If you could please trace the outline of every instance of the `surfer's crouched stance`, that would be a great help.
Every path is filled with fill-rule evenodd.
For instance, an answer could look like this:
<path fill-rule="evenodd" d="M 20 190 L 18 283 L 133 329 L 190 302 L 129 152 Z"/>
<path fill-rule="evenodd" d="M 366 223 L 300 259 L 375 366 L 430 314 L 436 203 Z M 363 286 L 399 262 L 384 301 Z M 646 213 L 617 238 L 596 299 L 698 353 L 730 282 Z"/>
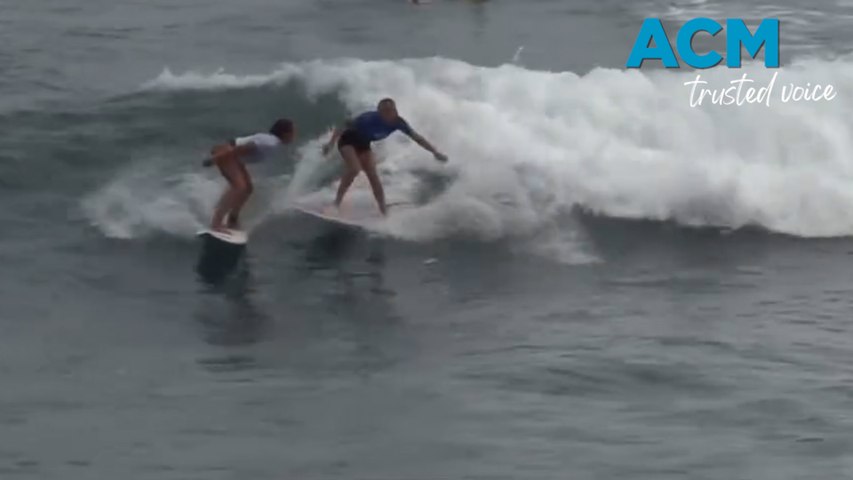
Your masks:
<path fill-rule="evenodd" d="M 394 101 L 388 97 L 379 102 L 377 110 L 366 112 L 347 122 L 343 129 L 336 128 L 330 140 L 322 149 L 325 156 L 336 142 L 345 165 L 345 171 L 341 179 L 335 200 L 335 207 L 339 209 L 346 192 L 360 171 L 364 171 L 369 181 L 380 211 L 385 215 L 386 207 L 383 188 L 377 173 L 375 162 L 371 148 L 371 142 L 381 140 L 398 130 L 404 133 L 426 150 L 430 151 L 438 161 L 447 162 L 447 157 L 434 148 L 429 142 L 411 128 L 405 120 L 399 116 Z"/>
<path fill-rule="evenodd" d="M 259 133 L 252 135 L 233 139 L 227 144 L 214 146 L 211 150 L 211 156 L 202 163 L 206 167 L 216 165 L 229 185 L 216 206 L 211 222 L 210 229 L 218 231 L 222 231 L 228 228 L 239 228 L 238 218 L 241 209 L 251 194 L 253 189 L 251 178 L 244 164 L 260 162 L 273 154 L 283 145 L 292 142 L 295 136 L 295 130 L 294 123 L 288 119 L 279 119 L 273 124 L 268 133 Z M 228 219 L 226 228 L 225 221 L 226 215 Z"/>

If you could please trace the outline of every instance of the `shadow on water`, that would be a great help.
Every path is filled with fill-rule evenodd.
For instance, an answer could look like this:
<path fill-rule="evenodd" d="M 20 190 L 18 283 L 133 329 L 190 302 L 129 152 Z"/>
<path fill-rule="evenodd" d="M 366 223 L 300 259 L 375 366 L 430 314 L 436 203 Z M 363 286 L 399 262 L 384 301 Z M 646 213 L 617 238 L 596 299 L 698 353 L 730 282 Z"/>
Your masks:
<path fill-rule="evenodd" d="M 337 358 L 345 360 L 336 367 L 351 374 L 368 375 L 393 367 L 409 355 L 411 339 L 406 335 L 403 320 L 394 304 L 395 292 L 387 280 L 388 244 L 385 239 L 369 236 L 355 229 L 336 228 L 320 235 L 307 244 L 300 269 L 312 296 L 311 320 L 324 342 L 332 341 L 339 349 Z"/>
<path fill-rule="evenodd" d="M 252 300 L 254 289 L 254 281 L 251 271 L 251 259 L 244 245 L 232 245 L 205 237 L 196 268 L 199 282 L 202 287 L 203 301 L 196 313 L 196 319 L 203 328 L 206 341 L 211 344 L 226 346 L 252 344 L 261 341 L 267 321 L 267 316 Z"/>
<path fill-rule="evenodd" d="M 319 235 L 308 246 L 305 252 L 306 267 L 318 270 L 335 269 L 354 261 L 359 262 L 363 261 L 373 265 L 383 265 L 385 261 L 385 243 L 382 238 L 369 236 L 355 228 L 343 227 L 332 229 Z"/>
<path fill-rule="evenodd" d="M 243 258 L 246 249 L 245 245 L 236 245 L 224 242 L 208 236 L 201 237 L 202 245 L 201 252 L 196 267 L 196 272 L 199 276 L 201 281 L 208 285 L 215 286 L 225 282 L 234 271 L 237 266 Z"/>
<path fill-rule="evenodd" d="M 393 321 L 397 317 L 391 311 L 387 300 L 394 295 L 393 291 L 386 286 L 385 276 L 386 258 L 384 239 L 367 236 L 362 232 L 355 229 L 345 228 L 334 228 L 320 234 L 306 245 L 300 269 L 316 295 L 323 306 L 324 314 L 331 315 L 339 320 L 360 322 L 364 321 L 373 322 L 377 320 Z"/>

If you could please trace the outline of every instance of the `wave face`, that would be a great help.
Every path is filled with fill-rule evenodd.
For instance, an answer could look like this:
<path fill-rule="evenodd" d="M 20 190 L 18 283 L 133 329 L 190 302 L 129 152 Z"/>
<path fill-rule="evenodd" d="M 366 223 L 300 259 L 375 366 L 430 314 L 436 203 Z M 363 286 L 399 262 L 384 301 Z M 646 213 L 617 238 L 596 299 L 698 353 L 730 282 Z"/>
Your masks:
<path fill-rule="evenodd" d="M 297 82 L 299 94 L 310 98 L 333 94 L 353 113 L 373 106 L 379 97 L 394 96 L 408 122 L 452 157 L 449 167 L 441 167 L 413 143 L 396 136 L 377 148 L 390 189 L 410 195 L 419 174 L 450 175 L 454 179 L 427 204 L 397 217 L 389 227 L 389 234 L 418 242 L 458 236 L 488 240 L 521 238 L 526 245 L 572 259 L 587 257 L 577 248 L 579 233 L 569 214 L 576 207 L 610 217 L 672 221 L 682 225 L 734 228 L 754 226 L 780 233 L 808 237 L 853 235 L 853 174 L 850 113 L 853 102 L 845 93 L 853 86 L 853 64 L 845 60 L 804 60 L 780 70 L 776 90 L 787 84 L 831 83 L 839 93 L 832 102 L 784 104 L 775 97 L 770 108 L 762 105 L 690 107 L 684 82 L 694 79 L 696 72 L 595 70 L 585 75 L 528 70 L 518 66 L 480 67 L 449 59 L 437 58 L 393 61 L 336 60 L 286 64 L 266 75 L 209 74 L 164 72 L 144 86 L 145 91 L 201 91 L 220 96 L 223 90 L 280 88 L 283 95 Z M 294 197 L 321 187 L 316 178 L 329 162 L 320 157 L 317 147 L 326 134 L 317 131 L 300 152 L 302 160 L 294 172 L 281 180 L 284 191 L 260 217 L 282 213 Z M 170 212 L 162 229 L 175 230 L 179 198 L 158 192 L 156 204 L 130 202 L 124 191 L 122 205 L 140 214 L 121 213 L 126 218 L 148 218 L 149 228 L 160 210 Z M 722 86 L 746 72 L 760 86 L 767 82 L 774 71 L 750 66 L 739 71 L 722 68 L 701 72 L 711 86 Z M 126 174 L 87 200 L 91 214 L 104 218 L 114 195 L 128 182 Z M 190 178 L 181 179 L 182 189 L 200 192 L 192 206 L 216 199 L 215 185 Z M 123 224 L 116 232 L 128 237 L 134 229 Z M 322 120 L 330 124 L 339 119 L 327 114 Z"/>

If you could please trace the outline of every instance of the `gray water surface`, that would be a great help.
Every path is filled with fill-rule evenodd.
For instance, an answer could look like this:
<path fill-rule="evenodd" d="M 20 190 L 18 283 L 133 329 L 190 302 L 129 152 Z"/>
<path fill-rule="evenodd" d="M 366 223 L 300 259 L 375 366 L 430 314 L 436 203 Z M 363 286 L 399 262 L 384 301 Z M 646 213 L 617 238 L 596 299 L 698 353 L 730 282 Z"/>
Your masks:
<path fill-rule="evenodd" d="M 177 170 L 170 161 L 140 165 L 140 151 L 165 159 L 194 158 L 213 140 L 287 109 L 300 117 L 303 141 L 315 139 L 345 108 L 338 100 L 278 92 L 274 103 L 265 87 L 234 92 L 151 93 L 139 88 L 164 70 L 268 72 L 281 62 L 329 58 L 391 59 L 438 56 L 489 66 L 508 63 L 522 46 L 518 63 L 526 68 L 584 73 L 598 66 L 621 68 L 643 16 L 671 14 L 671 21 L 715 8 L 725 12 L 733 5 L 689 1 L 682 5 L 609 1 L 441 2 L 417 8 L 405 1 L 197 1 L 0 0 L 0 214 L 0 383 L 0 479 L 453 479 L 853 479 L 853 381 L 850 262 L 853 245 L 849 239 L 808 240 L 755 230 L 694 229 L 668 222 L 609 219 L 576 210 L 564 219 L 582 234 L 596 261 L 569 265 L 520 250 L 515 239 L 448 238 L 412 243 L 334 227 L 295 214 L 273 217 L 254 228 L 246 253 L 228 277 L 212 281 L 197 276 L 198 240 L 162 232 L 114 239 L 92 225 L 80 205 L 127 168 L 151 168 L 167 181 Z M 785 10 L 806 22 L 793 28 L 807 42 L 845 48 L 850 31 L 837 22 L 847 10 L 842 4 L 813 5 L 814 15 L 801 17 L 794 6 L 739 3 L 746 13 Z"/>

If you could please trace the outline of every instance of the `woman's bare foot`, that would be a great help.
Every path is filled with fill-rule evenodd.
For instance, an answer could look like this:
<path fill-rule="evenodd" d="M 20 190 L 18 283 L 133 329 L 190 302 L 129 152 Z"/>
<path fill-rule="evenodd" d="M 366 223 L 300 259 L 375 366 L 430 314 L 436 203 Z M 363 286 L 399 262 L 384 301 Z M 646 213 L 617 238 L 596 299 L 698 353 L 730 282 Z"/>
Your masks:
<path fill-rule="evenodd" d="M 345 209 L 340 205 L 334 205 L 334 204 L 324 208 L 323 212 L 327 215 L 335 215 L 342 216 L 345 211 Z"/>

